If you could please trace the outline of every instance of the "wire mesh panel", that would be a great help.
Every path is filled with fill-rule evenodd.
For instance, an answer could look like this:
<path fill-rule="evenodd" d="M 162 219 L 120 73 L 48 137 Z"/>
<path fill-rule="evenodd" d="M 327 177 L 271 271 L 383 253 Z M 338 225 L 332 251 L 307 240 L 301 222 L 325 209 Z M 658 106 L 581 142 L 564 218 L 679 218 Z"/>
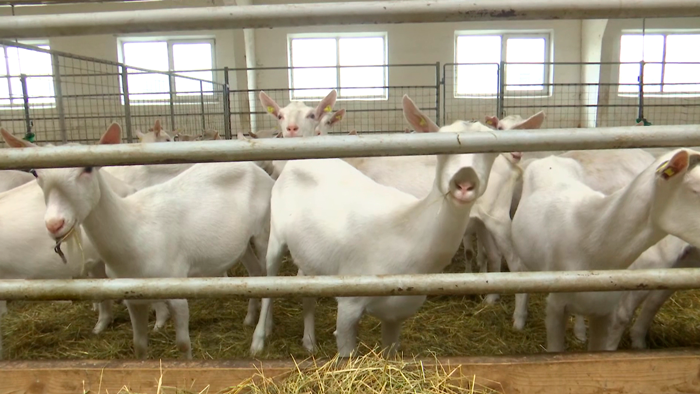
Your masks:
<path fill-rule="evenodd" d="M 542 110 L 547 114 L 546 127 L 551 128 L 563 128 L 592 126 L 596 123 L 585 124 L 584 119 L 592 115 L 588 109 L 597 107 L 598 83 L 578 83 L 583 72 L 594 73 L 599 72 L 599 64 L 592 65 L 577 63 L 543 63 L 539 64 L 525 63 L 503 63 L 501 66 L 503 78 L 501 82 L 502 88 L 499 93 L 502 97 L 502 116 L 515 115 L 526 117 Z"/>
<path fill-rule="evenodd" d="M 2 41 L 0 45 L 6 56 L 4 64 L 0 64 L 0 121 L 3 127 L 17 134 L 34 133 L 36 143 L 56 143 L 71 142 L 94 143 L 112 122 L 118 122 L 124 127 L 124 141 L 135 140 L 137 131 L 147 132 L 158 119 L 166 131 L 175 130 L 198 135 L 205 129 L 218 129 L 223 123 L 224 85 L 213 81 L 213 70 L 204 70 L 212 78 L 200 79 L 190 76 L 198 71 L 183 72 L 179 74 L 140 69 L 117 63 L 52 51 L 43 48 Z"/>
<path fill-rule="evenodd" d="M 231 90 L 230 94 L 233 134 L 240 130 L 247 134 L 251 129 L 259 132 L 263 130 L 273 130 L 277 128 L 277 120 L 266 112 L 259 100 L 259 92 L 264 91 L 283 108 L 291 101 L 303 101 L 309 106 L 314 107 L 334 88 L 339 95 L 333 110 L 346 109 L 346 115 L 334 128 L 331 133 L 345 133 L 355 130 L 360 133 L 380 133 L 403 132 L 407 127 L 402 111 L 402 96 L 407 93 L 425 113 L 437 122 L 439 107 L 439 65 L 433 64 L 416 65 L 356 66 L 302 68 L 255 68 L 258 89 L 242 90 Z M 369 80 L 343 85 L 343 77 L 345 70 L 350 73 L 370 68 L 378 69 L 386 75 L 379 84 Z M 322 85 L 298 87 L 293 80 L 312 79 L 315 73 L 338 73 L 341 86 L 328 86 Z M 231 69 L 230 72 L 240 72 L 240 69 Z"/>
<path fill-rule="evenodd" d="M 458 120 L 484 121 L 486 116 L 494 116 L 498 114 L 499 96 L 499 63 L 478 63 L 460 64 L 450 63 L 444 65 L 443 76 L 443 101 L 442 124 L 450 124 Z"/>

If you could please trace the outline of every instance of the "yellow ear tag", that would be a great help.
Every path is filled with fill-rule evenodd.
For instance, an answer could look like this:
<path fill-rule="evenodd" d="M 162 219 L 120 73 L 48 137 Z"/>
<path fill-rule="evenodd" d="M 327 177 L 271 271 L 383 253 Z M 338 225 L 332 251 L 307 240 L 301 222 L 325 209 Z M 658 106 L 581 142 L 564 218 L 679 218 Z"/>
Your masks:
<path fill-rule="evenodd" d="M 336 120 L 340 120 L 343 118 L 339 115 L 336 115 L 335 118 Z"/>
<path fill-rule="evenodd" d="M 421 126 L 425 126 L 426 124 L 426 123 L 425 119 L 421 117 L 420 120 L 419 125 Z"/>
<path fill-rule="evenodd" d="M 332 111 L 332 107 L 330 106 L 326 106 L 324 109 L 325 112 L 330 112 Z"/>
<path fill-rule="evenodd" d="M 664 179 L 668 179 L 676 174 L 675 170 L 671 167 L 667 167 L 669 162 L 667 161 L 662 163 L 657 167 L 656 171 L 657 175 L 659 173 L 663 174 Z"/>
<path fill-rule="evenodd" d="M 273 108 L 275 107 L 269 106 L 267 108 L 268 113 L 274 113 L 275 109 Z"/>
<path fill-rule="evenodd" d="M 493 122 L 491 120 L 487 120 L 486 123 L 486 124 L 491 125 L 493 125 Z"/>

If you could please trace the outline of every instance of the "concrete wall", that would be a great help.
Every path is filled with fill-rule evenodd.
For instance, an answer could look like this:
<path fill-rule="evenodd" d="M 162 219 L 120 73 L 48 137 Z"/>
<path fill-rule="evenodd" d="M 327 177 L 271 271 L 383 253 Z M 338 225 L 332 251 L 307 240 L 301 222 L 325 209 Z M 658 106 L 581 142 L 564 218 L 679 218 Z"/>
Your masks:
<path fill-rule="evenodd" d="M 224 30 L 189 32 L 160 32 L 158 36 L 209 37 L 216 41 L 216 68 L 236 68 L 230 74 L 233 130 L 250 130 L 251 118 L 245 114 L 252 105 L 257 107 L 256 98 L 248 89 L 285 89 L 289 86 L 287 70 L 246 72 L 245 67 L 287 67 L 287 34 L 315 32 L 382 32 L 387 34 L 389 64 L 426 64 L 420 67 L 398 67 L 389 69 L 389 99 L 374 101 L 339 101 L 335 108 L 346 108 L 349 112 L 337 131 L 359 130 L 364 131 L 398 130 L 406 126 L 400 111 L 401 95 L 408 94 L 433 117 L 437 109 L 444 110 L 439 119 L 448 123 L 458 119 L 482 119 L 486 115 L 496 114 L 497 102 L 494 98 L 477 99 L 453 98 L 453 69 L 443 65 L 454 62 L 454 37 L 456 31 L 545 31 L 551 34 L 551 60 L 558 64 L 552 70 L 552 82 L 558 85 L 549 96 L 508 98 L 504 100 L 505 114 L 530 114 L 543 109 L 547 114 L 546 127 L 585 127 L 630 124 L 636 116 L 636 98 L 619 98 L 615 89 L 605 85 L 598 91 L 597 83 L 616 83 L 618 66 L 580 66 L 580 62 L 617 61 L 619 57 L 619 37 L 623 30 L 641 28 L 641 20 L 579 21 L 564 20 L 485 23 L 448 23 L 344 26 L 320 26 L 301 28 L 254 29 L 245 33 L 241 30 Z M 124 111 L 119 100 L 76 99 L 68 104 L 67 113 L 83 118 L 67 120 L 71 139 L 94 139 L 113 120 L 123 120 Z M 51 14 L 98 11 L 159 9 L 173 7 L 192 7 L 235 4 L 236 0 L 197 1 L 193 0 L 51 6 L 15 7 L 16 15 Z M 94 35 L 90 36 L 49 38 L 51 49 L 118 62 L 117 35 Z M 697 103 L 696 98 L 678 101 L 678 108 L 650 109 L 646 117 L 657 124 L 700 122 L 698 107 L 689 109 L 680 105 Z M 64 94 L 118 92 L 119 82 L 116 76 L 111 78 L 64 81 Z M 132 108 L 134 128 L 146 129 L 158 118 L 170 129 L 169 105 Z M 199 111 L 199 103 L 177 105 L 176 128 L 193 134 L 201 129 L 201 117 L 187 114 Z M 35 109 L 31 115 L 55 118 L 34 124 L 40 138 L 59 139 L 56 109 Z M 647 29 L 700 29 L 700 18 L 686 19 L 647 20 Z M 206 112 L 217 112 L 206 117 L 207 127 L 223 131 L 222 101 L 213 100 L 206 103 Z M 0 122 L 17 132 L 24 130 L 23 111 L 0 110 Z M 254 127 L 258 130 L 274 126 L 275 120 L 261 114 Z M 436 66 L 438 62 L 446 84 L 440 95 L 436 94 Z M 275 96 L 283 106 L 289 101 L 288 93 L 279 90 Z M 254 4 L 284 4 L 284 0 L 255 0 Z M 0 7 L 0 15 L 10 15 L 10 7 Z M 598 101 L 605 105 L 624 105 L 628 107 L 595 107 Z M 647 104 L 671 101 L 664 99 L 647 99 Z M 223 73 L 218 72 L 215 81 L 223 83 Z M 584 90 L 580 87 L 581 83 L 591 84 Z M 86 62 L 77 68 L 90 67 Z M 239 5 L 251 0 L 238 0 Z"/>

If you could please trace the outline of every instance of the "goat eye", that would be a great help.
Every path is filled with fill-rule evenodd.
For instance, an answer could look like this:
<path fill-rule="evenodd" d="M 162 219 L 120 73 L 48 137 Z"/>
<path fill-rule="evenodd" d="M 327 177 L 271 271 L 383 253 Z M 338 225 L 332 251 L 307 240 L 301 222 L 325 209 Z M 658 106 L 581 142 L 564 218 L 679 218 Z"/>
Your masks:
<path fill-rule="evenodd" d="M 278 119 L 282 120 L 283 118 L 284 117 L 280 114 L 279 116 L 278 114 Z"/>
<path fill-rule="evenodd" d="M 87 173 L 91 173 L 93 171 L 93 167 L 85 167 L 84 172 Z"/>
<path fill-rule="evenodd" d="M 38 174 L 37 173 L 34 169 L 30 169 L 29 172 L 36 178 L 38 178 Z"/>
<path fill-rule="evenodd" d="M 315 119 L 315 114 L 313 113 L 312 113 L 308 116 L 310 117 L 308 118 Z"/>

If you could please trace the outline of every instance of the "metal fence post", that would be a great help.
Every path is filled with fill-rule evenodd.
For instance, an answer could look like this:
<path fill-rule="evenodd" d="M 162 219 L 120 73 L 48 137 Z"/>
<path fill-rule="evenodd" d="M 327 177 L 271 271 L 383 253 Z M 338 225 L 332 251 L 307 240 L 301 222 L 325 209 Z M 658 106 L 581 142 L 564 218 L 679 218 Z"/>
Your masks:
<path fill-rule="evenodd" d="M 65 109 L 63 104 L 63 100 L 61 80 L 60 70 L 59 63 L 59 56 L 56 54 L 52 54 L 52 62 L 54 85 L 56 107 L 57 109 L 59 120 L 59 127 L 61 135 L 61 139 L 64 144 L 68 142 L 65 120 Z"/>
<path fill-rule="evenodd" d="M 29 101 L 27 85 L 27 77 L 25 74 L 21 74 L 20 77 L 23 99 L 23 104 L 25 119 L 26 130 L 26 134 L 29 135 L 32 133 L 32 123 L 30 118 L 29 105 Z"/>
<path fill-rule="evenodd" d="M 504 103 L 506 82 L 505 79 L 505 70 L 506 64 L 502 60 L 498 66 L 498 78 L 497 78 L 499 85 L 497 91 L 497 115 L 499 119 L 503 118 L 505 115 Z"/>
<path fill-rule="evenodd" d="M 174 77 L 172 72 L 168 73 L 169 89 L 169 98 L 170 96 L 169 102 L 170 112 L 171 130 L 174 132 L 176 129 L 175 123 L 174 104 L 175 87 L 174 84 Z"/>
<path fill-rule="evenodd" d="M 229 68 L 225 66 L 224 71 L 224 80 L 223 93 L 224 125 L 224 129 L 225 139 L 231 139 L 232 130 L 231 119 L 230 97 L 229 82 Z"/>
<path fill-rule="evenodd" d="M 446 124 L 447 102 L 446 92 L 447 92 L 446 78 L 448 71 L 447 71 L 449 64 L 445 64 L 443 67 L 442 83 L 443 87 L 442 90 L 443 98 L 442 102 L 443 106 L 442 111 L 442 124 L 444 125 Z M 453 65 L 451 74 L 452 78 L 454 73 L 455 65 Z M 451 83 L 452 90 L 454 95 L 454 90 L 453 83 Z"/>
<path fill-rule="evenodd" d="M 639 84 L 638 105 L 638 119 L 643 120 L 644 118 L 644 73 L 645 63 L 643 59 L 640 63 L 640 71 L 638 80 Z"/>
<path fill-rule="evenodd" d="M 200 79 L 199 83 L 200 85 L 200 94 L 201 114 L 202 130 L 203 132 L 206 128 L 205 111 L 204 97 L 203 92 L 203 83 Z"/>
<path fill-rule="evenodd" d="M 435 95 L 436 111 L 436 122 L 439 126 L 442 122 L 440 120 L 440 91 L 441 83 L 440 66 L 440 62 L 436 62 L 435 66 L 436 80 L 436 91 Z"/>
<path fill-rule="evenodd" d="M 121 73 L 123 92 L 125 125 L 127 140 L 129 143 L 133 143 L 132 129 L 130 107 L 130 102 L 128 84 L 128 70 L 126 66 L 122 65 L 121 67 L 122 73 Z"/>

